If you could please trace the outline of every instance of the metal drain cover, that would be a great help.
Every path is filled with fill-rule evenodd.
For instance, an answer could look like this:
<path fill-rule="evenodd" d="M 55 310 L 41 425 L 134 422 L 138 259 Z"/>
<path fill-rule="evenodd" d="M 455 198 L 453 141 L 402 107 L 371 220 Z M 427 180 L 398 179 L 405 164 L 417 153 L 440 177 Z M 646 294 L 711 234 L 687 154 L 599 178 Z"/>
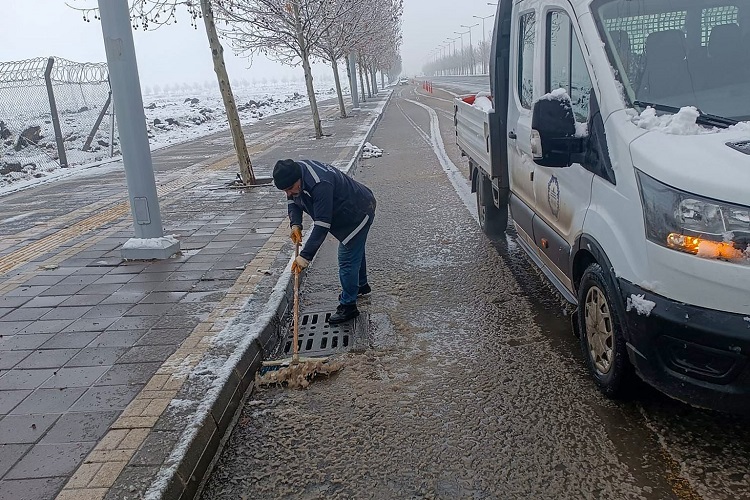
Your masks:
<path fill-rule="evenodd" d="M 298 345 L 300 355 L 306 356 L 321 355 L 329 355 L 361 348 L 366 339 L 367 314 L 362 313 L 355 319 L 342 324 L 330 325 L 328 321 L 333 312 L 311 312 L 300 316 Z M 282 347 L 283 356 L 292 355 L 293 332 L 291 327 Z"/>

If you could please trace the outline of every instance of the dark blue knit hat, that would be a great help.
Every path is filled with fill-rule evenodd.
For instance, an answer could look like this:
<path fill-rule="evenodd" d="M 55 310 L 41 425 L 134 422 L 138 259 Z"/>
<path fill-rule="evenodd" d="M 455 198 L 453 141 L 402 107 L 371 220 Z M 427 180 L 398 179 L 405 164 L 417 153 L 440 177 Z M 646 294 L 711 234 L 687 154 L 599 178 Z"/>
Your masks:
<path fill-rule="evenodd" d="M 279 160 L 275 165 L 272 174 L 275 186 L 280 190 L 284 190 L 289 188 L 302 177 L 300 165 L 293 160 L 289 159 L 285 159 L 283 160 Z"/>

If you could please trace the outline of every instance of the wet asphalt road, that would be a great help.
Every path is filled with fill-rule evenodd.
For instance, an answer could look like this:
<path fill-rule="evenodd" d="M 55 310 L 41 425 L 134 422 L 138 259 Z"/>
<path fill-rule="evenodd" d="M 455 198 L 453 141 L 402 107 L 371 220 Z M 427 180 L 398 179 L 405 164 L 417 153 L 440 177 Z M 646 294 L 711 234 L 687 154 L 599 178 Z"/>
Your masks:
<path fill-rule="evenodd" d="M 399 87 L 371 141 L 388 154 L 366 162 L 355 177 L 374 189 L 379 207 L 367 247 L 373 295 L 360 301 L 360 309 L 368 314 L 368 348 L 346 355 L 347 368 L 330 379 L 316 381 L 308 390 L 264 389 L 252 393 L 203 493 L 203 499 L 236 498 L 592 498 L 725 499 L 750 497 L 750 420 L 695 409 L 668 399 L 640 383 L 629 400 L 613 402 L 601 396 L 588 378 L 561 298 L 546 284 L 510 238 L 493 242 L 483 235 L 443 171 L 432 148 L 422 137 L 430 134 L 428 112 L 403 98 L 418 100 L 438 109 L 441 133 L 451 160 L 466 171 L 453 142 L 449 101 L 414 96 L 413 87 Z M 330 310 L 335 307 L 338 290 L 334 241 L 327 241 L 303 282 L 303 312 Z"/>

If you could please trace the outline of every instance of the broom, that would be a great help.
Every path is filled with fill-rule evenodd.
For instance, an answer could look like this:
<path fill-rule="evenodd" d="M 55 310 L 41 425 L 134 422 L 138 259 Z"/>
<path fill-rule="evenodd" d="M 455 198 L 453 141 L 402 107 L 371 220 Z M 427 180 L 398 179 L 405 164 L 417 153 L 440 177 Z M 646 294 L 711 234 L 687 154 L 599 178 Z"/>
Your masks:
<path fill-rule="evenodd" d="M 289 358 L 278 360 L 264 361 L 260 370 L 256 377 L 256 384 L 261 385 L 281 385 L 285 383 L 290 387 L 297 387 L 306 388 L 316 375 L 329 375 L 343 368 L 343 362 L 329 362 L 329 357 L 299 357 L 299 288 L 300 278 L 299 271 L 295 270 L 294 275 L 293 327 L 293 356 Z M 300 243 L 295 243 L 295 259 L 299 254 Z"/>

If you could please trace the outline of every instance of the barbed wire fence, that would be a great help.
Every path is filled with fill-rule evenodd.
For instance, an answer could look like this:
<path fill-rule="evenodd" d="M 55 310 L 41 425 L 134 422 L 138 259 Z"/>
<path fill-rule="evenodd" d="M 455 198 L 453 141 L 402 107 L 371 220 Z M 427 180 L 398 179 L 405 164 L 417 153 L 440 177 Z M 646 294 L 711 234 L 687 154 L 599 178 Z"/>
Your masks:
<path fill-rule="evenodd" d="M 117 135 L 106 63 L 78 63 L 61 58 L 42 57 L 14 62 L 0 62 L 0 176 L 15 178 L 42 177 L 52 170 L 91 162 L 119 154 Z"/>

